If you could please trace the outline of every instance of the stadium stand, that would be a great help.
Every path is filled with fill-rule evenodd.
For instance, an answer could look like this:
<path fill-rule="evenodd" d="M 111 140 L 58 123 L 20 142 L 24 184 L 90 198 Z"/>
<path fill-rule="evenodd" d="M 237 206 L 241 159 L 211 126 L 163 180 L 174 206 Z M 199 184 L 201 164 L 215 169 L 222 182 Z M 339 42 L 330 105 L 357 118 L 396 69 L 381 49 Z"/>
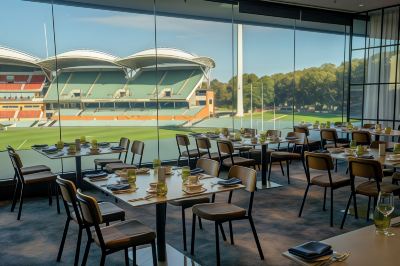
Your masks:
<path fill-rule="evenodd" d="M 54 78 L 49 88 L 45 97 L 45 100 L 53 101 L 57 101 L 58 97 L 57 88 L 57 81 L 58 83 L 58 87 L 59 91 L 63 91 L 62 90 L 68 81 L 70 77 L 71 73 L 69 72 L 60 72 L 57 77 Z"/>
<path fill-rule="evenodd" d="M 164 71 L 159 71 L 157 79 L 156 78 L 156 72 L 152 70 L 143 70 L 136 74 L 133 80 L 129 82 L 126 88 L 129 92 L 128 98 L 135 99 L 146 99 L 154 97 L 154 92 L 156 88 L 155 84 L 159 84 L 165 73 Z"/>
<path fill-rule="evenodd" d="M 41 110 L 21 110 L 18 115 L 18 118 L 34 118 L 39 119 L 39 118 L 41 114 Z"/>
<path fill-rule="evenodd" d="M 8 111 L 0 110 L 0 118 L 4 119 L 13 118 L 15 114 L 16 111 L 15 110 L 11 111 Z"/>
<path fill-rule="evenodd" d="M 105 71 L 101 72 L 100 76 L 89 92 L 86 98 L 95 99 L 109 99 L 113 98 L 117 90 L 123 89 L 127 81 L 126 82 L 125 74 L 121 71 Z"/>
<path fill-rule="evenodd" d="M 26 90 L 38 90 L 42 89 L 43 86 L 45 81 L 45 76 L 43 75 L 33 75 L 28 83 L 26 84 L 25 85 L 23 89 Z"/>
<path fill-rule="evenodd" d="M 68 98 L 68 99 L 76 97 L 85 97 L 95 81 L 99 74 L 99 72 L 72 72 L 67 84 L 65 85 L 60 94 L 61 99 L 62 98 Z"/>

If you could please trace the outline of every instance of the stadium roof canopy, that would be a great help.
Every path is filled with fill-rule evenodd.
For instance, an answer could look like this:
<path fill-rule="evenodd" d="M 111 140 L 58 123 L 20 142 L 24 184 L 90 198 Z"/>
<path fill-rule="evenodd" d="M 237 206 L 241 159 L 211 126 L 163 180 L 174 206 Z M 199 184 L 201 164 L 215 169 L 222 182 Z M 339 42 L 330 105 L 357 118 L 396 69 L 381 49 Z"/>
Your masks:
<path fill-rule="evenodd" d="M 68 68 L 77 67 L 113 67 L 119 67 L 114 62 L 119 59 L 118 57 L 102 52 L 91 50 L 75 50 L 59 54 L 57 57 L 52 57 L 39 61 L 38 64 L 45 69 L 52 71 Z"/>
<path fill-rule="evenodd" d="M 16 50 L 0 46 L 0 64 L 11 65 L 15 65 L 27 67 L 32 67 L 39 68 L 38 64 L 39 58 L 33 56 Z"/>
<path fill-rule="evenodd" d="M 156 64 L 160 65 L 167 64 L 187 64 L 196 65 L 210 69 L 215 67 L 215 63 L 214 60 L 208 57 L 197 56 L 193 54 L 188 53 L 181 50 L 169 48 L 158 48 L 156 49 L 151 49 L 139 52 L 132 55 L 115 61 L 118 64 L 125 67 L 136 70 L 141 68 L 155 66 Z"/>

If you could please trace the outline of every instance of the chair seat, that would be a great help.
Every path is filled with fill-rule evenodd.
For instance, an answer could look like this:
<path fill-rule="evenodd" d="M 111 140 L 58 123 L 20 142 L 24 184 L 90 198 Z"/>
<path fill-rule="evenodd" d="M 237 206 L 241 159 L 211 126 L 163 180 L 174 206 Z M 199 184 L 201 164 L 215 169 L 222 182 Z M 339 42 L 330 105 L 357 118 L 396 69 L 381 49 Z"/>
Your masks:
<path fill-rule="evenodd" d="M 123 163 L 123 161 L 117 158 L 106 158 L 102 159 L 95 159 L 94 161 L 95 165 L 99 165 L 103 167 L 107 165 L 107 164 L 114 163 Z"/>
<path fill-rule="evenodd" d="M 234 150 L 236 150 L 240 152 L 245 152 L 250 150 L 253 149 L 252 146 L 240 146 L 238 147 L 234 146 Z"/>
<path fill-rule="evenodd" d="M 211 154 L 210 152 L 210 157 L 208 153 L 205 154 L 201 156 L 201 158 L 205 158 L 214 160 L 219 161 L 219 156 L 218 152 L 212 152 Z"/>
<path fill-rule="evenodd" d="M 102 216 L 103 223 L 111 222 L 116 221 L 121 221 L 125 219 L 125 211 L 119 207 L 112 203 L 108 202 L 98 202 L 99 209 Z M 72 211 L 71 214 L 72 219 L 77 222 L 77 220 L 76 215 L 74 211 Z"/>
<path fill-rule="evenodd" d="M 392 179 L 395 180 L 400 181 L 400 172 L 394 172 L 392 176 Z"/>
<path fill-rule="evenodd" d="M 151 242 L 155 239 L 156 235 L 150 228 L 136 220 L 132 220 L 128 221 L 115 224 L 101 228 L 101 230 L 105 245 L 106 248 L 115 250 L 146 244 Z M 93 233 L 96 244 L 100 245 L 100 243 L 97 234 Z"/>
<path fill-rule="evenodd" d="M 336 148 L 341 148 L 341 147 L 345 148 L 349 147 L 349 143 L 336 143 Z M 327 144 L 323 147 L 328 148 L 335 148 L 335 144 L 334 143 L 330 143 L 328 144 Z"/>
<path fill-rule="evenodd" d="M 301 155 L 302 154 L 287 152 L 272 152 L 271 155 L 271 159 L 286 160 L 300 160 L 302 158 Z"/>
<path fill-rule="evenodd" d="M 35 173 L 48 171 L 48 172 L 52 170 L 47 166 L 45 165 L 35 165 L 33 166 L 22 167 L 21 170 L 22 174 L 25 175 Z"/>
<path fill-rule="evenodd" d="M 250 157 L 250 158 L 254 159 L 256 162 L 260 164 L 262 159 L 261 157 L 262 153 L 261 149 L 251 149 L 250 151 L 249 149 Z M 276 150 L 268 149 L 267 150 L 266 162 L 269 162 L 270 160 L 270 154 Z"/>
<path fill-rule="evenodd" d="M 311 179 L 311 183 L 318 186 L 325 187 L 331 187 L 330 180 L 329 182 L 329 177 L 326 173 L 326 175 L 319 175 L 312 178 Z M 333 188 L 337 188 L 346 186 L 350 185 L 350 178 L 342 176 L 331 176 L 332 178 L 332 186 Z"/>
<path fill-rule="evenodd" d="M 199 157 L 199 151 L 197 149 L 193 149 L 188 151 L 183 151 L 182 154 L 183 157 L 187 157 L 194 158 Z M 200 151 L 200 156 L 201 156 L 207 153 L 208 152 L 203 151 Z"/>
<path fill-rule="evenodd" d="M 356 187 L 356 193 L 359 194 L 367 196 L 377 197 L 379 193 L 378 192 L 376 184 L 374 181 L 368 181 L 363 183 L 362 183 Z M 394 195 L 399 195 L 400 193 L 400 186 L 387 183 L 380 183 L 380 187 L 381 191 L 396 194 Z"/>
<path fill-rule="evenodd" d="M 111 173 L 117 170 L 128 169 L 135 169 L 138 167 L 135 165 L 123 163 L 110 163 L 105 166 L 105 169 L 106 171 Z"/>
<path fill-rule="evenodd" d="M 193 205 L 192 212 L 201 218 L 208 220 L 215 221 L 225 221 L 240 218 L 246 216 L 246 211 L 245 209 L 232 204 L 226 203 L 220 202 L 222 203 L 209 203 Z"/>
<path fill-rule="evenodd" d="M 49 171 L 44 171 L 46 172 L 41 172 L 24 175 L 23 176 L 25 184 L 43 183 L 48 182 L 55 181 L 57 177 L 57 174 L 55 174 Z"/>
<path fill-rule="evenodd" d="M 247 166 L 252 166 L 256 163 L 254 159 L 250 159 L 242 157 L 232 157 L 233 159 L 233 163 L 234 165 Z M 231 158 L 227 158 L 223 160 L 222 164 L 227 167 L 231 167 L 232 166 L 232 162 Z"/>
<path fill-rule="evenodd" d="M 197 197 L 195 198 L 191 198 L 176 200 L 169 201 L 170 204 L 176 206 L 180 206 L 185 209 L 197 204 L 208 203 L 210 202 L 210 199 L 207 197 Z"/>

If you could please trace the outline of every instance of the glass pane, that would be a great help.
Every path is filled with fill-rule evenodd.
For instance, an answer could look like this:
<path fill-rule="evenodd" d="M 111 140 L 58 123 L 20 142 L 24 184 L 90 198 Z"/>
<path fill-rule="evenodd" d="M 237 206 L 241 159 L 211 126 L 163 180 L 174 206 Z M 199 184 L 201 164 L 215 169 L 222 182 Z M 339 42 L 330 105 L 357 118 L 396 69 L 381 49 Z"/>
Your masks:
<path fill-rule="evenodd" d="M 382 44 L 385 45 L 390 45 L 397 44 L 398 42 L 398 37 L 399 15 L 399 7 L 395 7 L 393 8 L 385 9 L 384 12 L 383 28 L 382 37 Z"/>
<path fill-rule="evenodd" d="M 392 84 L 388 85 L 389 84 L 383 84 L 380 86 L 379 93 L 380 93 L 379 98 L 379 105 L 378 103 L 379 109 L 379 120 L 393 120 L 394 111 L 395 105 L 394 107 L 395 92 L 396 86 Z"/>
<path fill-rule="evenodd" d="M 397 59 L 396 61 L 397 55 L 397 46 L 389 46 L 385 47 L 382 47 L 381 62 L 381 66 L 380 83 L 392 83 L 396 82 L 396 69 Z"/>
<path fill-rule="evenodd" d="M 178 156 L 178 150 L 176 146 L 175 134 L 187 134 L 191 132 L 214 132 L 224 127 L 232 130 L 234 126 L 233 121 L 235 104 L 234 97 L 237 86 L 235 76 L 236 71 L 235 67 L 234 47 L 231 38 L 236 36 L 236 26 L 231 24 L 231 20 L 221 21 L 204 20 L 198 18 L 164 16 L 160 13 L 157 17 L 157 38 L 158 68 L 161 78 L 158 84 L 160 127 L 160 156 L 162 160 L 176 160 Z M 228 4 L 223 4 L 199 0 L 194 0 L 182 4 L 182 8 L 186 10 L 203 7 L 220 12 L 223 17 L 232 17 L 232 6 Z M 190 149 L 196 149 L 195 139 L 190 137 Z M 211 142 L 213 152 L 217 152 L 216 142 Z"/>
<path fill-rule="evenodd" d="M 59 139 L 59 127 L 50 125 L 51 121 L 47 115 L 46 107 L 43 101 L 52 73 L 41 69 L 37 62 L 45 59 L 54 55 L 54 51 L 51 8 L 50 4 L 10 0 L 1 1 L 0 32 L 0 52 L 6 60 L 0 63 L 0 159 L 1 163 L 0 179 L 12 178 L 13 174 L 12 166 L 5 149 L 10 144 L 20 155 L 24 165 L 45 164 L 50 166 L 54 172 L 61 169 L 59 160 L 49 160 L 30 148 L 35 144 L 54 144 Z"/>
<path fill-rule="evenodd" d="M 351 86 L 350 89 L 350 117 L 353 118 L 357 118 L 361 119 L 362 117 L 362 108 L 363 90 L 363 86 L 357 86 Z"/>
<path fill-rule="evenodd" d="M 381 10 L 368 13 L 369 18 L 368 27 L 368 47 L 376 47 L 381 45 L 381 35 L 382 15 L 382 11 Z"/>
<path fill-rule="evenodd" d="M 367 83 L 378 83 L 379 81 L 379 73 L 380 53 L 380 48 L 372 48 L 367 50 L 366 63 L 366 67 L 365 76 L 366 74 L 365 81 Z"/>
<path fill-rule="evenodd" d="M 151 12 L 147 14 L 131 13 L 86 7 L 55 5 L 55 11 L 58 60 L 58 82 L 54 81 L 50 86 L 45 99 L 53 109 L 52 118 L 62 126 L 62 138 L 64 142 L 71 142 L 84 136 L 87 141 L 96 140 L 100 142 L 119 142 L 121 137 L 145 142 L 143 162 L 151 162 L 157 154 L 157 137 L 155 108 L 153 95 L 157 77 L 154 72 L 143 73 L 136 63 L 137 53 L 149 53 L 146 64 L 155 66 L 154 39 L 154 16 Z M 82 159 L 82 169 L 93 168 L 93 156 L 87 156 Z M 75 161 L 68 159 L 64 164 L 66 170 L 75 170 Z M 51 104 L 59 97 L 60 101 L 60 110 Z M 148 4 L 148 10 L 153 10 L 152 2 Z M 119 155 L 103 156 L 107 158 L 113 157 L 117 159 Z M 131 162 L 131 154 L 128 155 L 127 162 Z"/>
<path fill-rule="evenodd" d="M 353 23 L 353 32 L 352 45 L 352 49 L 356 49 L 365 48 L 365 40 L 366 24 L 365 20 L 354 20 Z"/>
<path fill-rule="evenodd" d="M 377 120 L 377 109 L 378 101 L 377 103 L 378 95 L 378 85 L 366 85 L 364 89 L 364 119 L 367 120 Z M 363 98 L 358 98 L 361 99 Z"/>
<path fill-rule="evenodd" d="M 351 78 L 351 83 L 354 84 L 360 84 L 364 83 L 364 60 L 365 50 L 353 50 L 352 53 Z"/>

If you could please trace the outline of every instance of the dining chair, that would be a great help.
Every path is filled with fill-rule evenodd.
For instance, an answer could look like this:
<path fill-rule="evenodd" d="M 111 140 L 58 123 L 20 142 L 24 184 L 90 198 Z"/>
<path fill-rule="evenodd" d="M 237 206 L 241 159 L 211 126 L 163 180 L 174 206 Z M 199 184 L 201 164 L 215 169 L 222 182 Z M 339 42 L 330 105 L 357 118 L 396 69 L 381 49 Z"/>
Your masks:
<path fill-rule="evenodd" d="M 23 166 L 22 161 L 21 162 L 21 173 L 24 175 L 37 173 L 42 172 L 47 172 L 52 170 L 48 167 L 49 166 L 43 165 Z M 16 196 L 17 198 L 18 190 L 18 185 L 17 174 L 14 170 L 13 184 L 14 183 L 13 203 L 11 207 L 11 212 L 13 212 L 15 208 Z M 15 149 L 9 145 L 7 146 L 8 153 L 16 153 Z"/>
<path fill-rule="evenodd" d="M 333 194 L 334 190 L 350 185 L 350 178 L 346 177 L 336 176 L 332 175 L 332 171 L 334 168 L 333 162 L 331 156 L 327 154 L 311 152 L 305 152 L 306 172 L 307 182 L 307 186 L 304 195 L 298 217 L 301 217 L 306 198 L 310 187 L 313 185 L 318 186 L 324 188 L 323 210 L 326 211 L 326 199 L 327 189 L 330 188 L 330 226 L 333 227 L 333 205 L 334 199 Z M 311 169 L 327 172 L 324 174 L 319 174 L 312 177 L 311 176 L 310 168 Z"/>
<path fill-rule="evenodd" d="M 270 162 L 268 176 L 268 181 L 269 179 L 270 181 L 272 164 L 275 162 L 279 162 L 281 165 L 282 175 L 284 175 L 283 167 L 282 166 L 282 162 L 286 162 L 287 173 L 287 180 L 289 185 L 290 183 L 290 173 L 289 168 L 290 170 L 290 163 L 293 161 L 301 161 L 304 169 L 306 173 L 306 168 L 304 163 L 304 159 L 301 154 L 293 152 L 285 151 L 275 151 L 271 153 L 270 158 Z"/>
<path fill-rule="evenodd" d="M 256 163 L 254 159 L 247 158 L 238 156 L 234 156 L 234 148 L 232 142 L 228 140 L 218 140 L 217 143 L 218 151 L 220 159 L 220 166 L 224 166 L 229 168 L 234 165 L 249 166 L 251 166 L 255 168 Z M 228 158 L 224 159 L 223 156 L 228 156 Z"/>
<path fill-rule="evenodd" d="M 306 136 L 305 139 L 307 147 L 307 150 L 318 149 L 319 149 L 321 145 L 321 141 L 319 140 L 313 140 L 309 138 L 310 134 L 308 127 L 304 126 L 294 126 L 294 132 L 299 133 L 305 133 Z"/>
<path fill-rule="evenodd" d="M 104 158 L 94 159 L 95 169 L 96 171 L 97 169 L 97 167 L 100 166 L 102 171 L 107 164 L 114 163 L 126 163 L 127 158 L 128 154 L 128 150 L 130 145 L 130 141 L 128 138 L 122 137 L 119 142 L 119 147 L 123 147 L 126 152 L 123 160 L 121 159 L 122 155 L 122 153 L 120 153 L 118 154 L 118 158 Z"/>
<path fill-rule="evenodd" d="M 208 158 L 214 160 L 219 161 L 219 156 L 218 152 L 212 152 L 210 151 L 211 147 L 211 143 L 208 137 L 196 137 L 195 139 L 198 152 L 198 154 L 201 154 L 205 152 L 206 153 L 202 155 L 201 158 Z"/>
<path fill-rule="evenodd" d="M 367 129 L 371 129 L 375 128 L 375 124 L 365 123 L 367 124 L 363 124 L 362 127 L 362 128 Z"/>
<path fill-rule="evenodd" d="M 153 265 L 157 265 L 157 259 L 155 243 L 156 233 L 145 225 L 136 220 L 131 220 L 115 223 L 109 226 L 99 228 L 101 224 L 104 222 L 100 210 L 100 208 L 96 199 L 90 196 L 83 194 L 79 189 L 77 192 L 77 198 L 84 225 L 87 233 L 88 239 L 82 263 L 82 265 L 86 265 L 87 259 L 91 244 L 93 241 L 101 248 L 101 255 L 100 266 L 105 265 L 106 256 L 119 251 L 124 250 L 125 254 L 125 264 L 129 265 L 128 249 L 132 247 L 133 255 L 133 262 L 136 266 L 136 247 L 144 245 L 151 244 L 152 249 Z M 90 228 L 94 227 L 94 235 L 93 237 Z"/>
<path fill-rule="evenodd" d="M 117 171 L 115 170 L 129 169 L 133 169 L 140 168 L 141 166 L 144 150 L 144 146 L 145 146 L 144 142 L 136 140 L 132 141 L 131 150 L 132 155 L 130 164 L 121 162 L 117 163 L 110 163 L 105 166 L 106 170 L 111 173 Z M 136 158 L 139 157 L 139 159 L 138 164 L 135 164 L 135 158 Z"/>
<path fill-rule="evenodd" d="M 187 162 L 188 162 L 188 166 L 190 166 L 190 160 L 193 159 L 197 159 L 199 158 L 207 152 L 203 151 L 199 151 L 196 147 L 196 149 L 189 149 L 190 142 L 188 136 L 183 134 L 176 134 L 176 140 L 179 154 L 177 162 L 178 167 L 179 163 L 182 158 L 186 158 Z"/>
<path fill-rule="evenodd" d="M 252 213 L 254 194 L 256 187 L 256 178 L 257 172 L 251 168 L 235 165 L 230 168 L 228 175 L 228 178 L 237 178 L 241 179 L 242 183 L 245 187 L 245 190 L 250 193 L 249 205 L 247 209 L 235 205 L 231 203 L 233 190 L 231 191 L 228 202 L 207 203 L 197 204 L 192 207 L 193 214 L 192 221 L 191 253 L 191 255 L 194 255 L 195 236 L 195 231 L 196 217 L 199 217 L 205 220 L 213 221 L 215 226 L 216 254 L 216 265 L 220 265 L 219 231 L 219 226 L 228 221 L 230 232 L 231 244 L 234 244 L 232 222 L 235 221 L 247 219 L 249 221 L 257 247 L 261 260 L 264 260 L 263 252 L 260 244 L 252 217 Z"/>
<path fill-rule="evenodd" d="M 378 196 L 380 191 L 396 194 L 394 195 L 400 195 L 400 186 L 394 185 L 390 183 L 382 182 L 383 178 L 383 173 L 381 164 L 378 160 L 356 158 L 350 157 L 349 160 L 350 177 L 351 185 L 351 192 L 342 221 L 341 225 L 341 229 L 343 228 L 347 215 L 348 210 L 352 200 L 353 200 L 355 214 L 355 218 L 358 219 L 358 215 L 356 197 L 357 194 L 367 196 L 368 198 L 367 216 L 367 220 L 369 220 L 369 214 L 371 201 L 371 197 L 374 198 L 374 206 L 376 206 Z M 367 179 L 368 181 L 363 182 L 356 185 L 355 180 L 356 177 Z"/>
<path fill-rule="evenodd" d="M 186 233 L 185 210 L 191 207 L 196 204 L 205 203 L 210 203 L 210 198 L 205 196 L 203 197 L 193 197 L 176 200 L 168 201 L 172 205 L 181 207 L 182 228 L 183 236 L 183 246 L 185 251 L 187 250 L 186 237 Z M 196 167 L 203 169 L 205 174 L 215 177 L 218 177 L 219 173 L 219 162 L 211 159 L 201 158 L 197 162 Z M 199 216 L 199 225 L 201 229 L 202 227 L 201 220 Z M 215 195 L 212 196 L 212 202 L 214 201 Z"/>
<path fill-rule="evenodd" d="M 348 147 L 349 145 L 348 141 L 345 139 L 339 139 L 337 133 L 336 129 L 332 128 L 328 129 L 321 129 L 320 132 L 321 142 L 321 146 L 326 149 L 327 148 L 333 148 L 344 147 Z"/>
<path fill-rule="evenodd" d="M 17 200 L 18 196 L 17 195 L 19 191 L 19 208 L 18 213 L 17 220 L 20 220 L 22 211 L 24 197 L 25 195 L 25 187 L 37 185 L 41 185 L 45 184 L 48 188 L 49 205 L 52 206 L 52 199 L 53 189 L 55 190 L 55 194 L 57 206 L 57 211 L 59 215 L 60 211 L 58 194 L 58 190 L 56 185 L 55 187 L 55 182 L 57 175 L 49 171 L 44 171 L 35 173 L 27 174 L 23 174 L 21 170 L 22 166 L 21 160 L 18 154 L 9 149 L 8 151 L 13 167 L 15 174 L 17 178 L 17 183 L 15 193 L 13 198 L 12 207 L 12 211 L 14 210 Z"/>
<path fill-rule="evenodd" d="M 360 130 L 358 131 L 353 131 L 352 134 L 352 140 L 356 142 L 358 146 L 359 145 L 370 145 L 371 143 L 371 136 L 370 132 L 366 131 L 362 131 Z"/>
<path fill-rule="evenodd" d="M 66 238 L 68 231 L 70 222 L 73 221 L 78 225 L 78 237 L 77 241 L 75 254 L 74 265 L 77 266 L 79 261 L 79 257 L 81 244 L 82 232 L 86 228 L 81 216 L 76 198 L 76 189 L 75 184 L 71 181 L 58 177 L 56 181 L 59 187 L 64 205 L 67 216 L 67 219 L 64 228 L 63 234 L 58 253 L 57 258 L 57 262 L 60 262 L 62 255 Z M 117 206 L 109 202 L 99 202 L 98 205 L 102 218 L 102 222 L 107 224 L 108 226 L 110 222 L 119 221 L 125 221 L 125 211 Z"/>

